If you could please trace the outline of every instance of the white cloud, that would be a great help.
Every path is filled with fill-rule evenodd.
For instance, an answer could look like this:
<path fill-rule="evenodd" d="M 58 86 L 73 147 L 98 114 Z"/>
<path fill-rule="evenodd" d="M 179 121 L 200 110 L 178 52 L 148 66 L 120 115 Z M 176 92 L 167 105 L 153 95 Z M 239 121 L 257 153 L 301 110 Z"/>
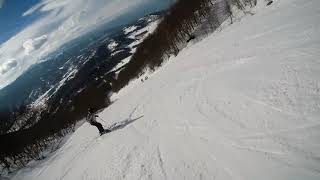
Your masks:
<path fill-rule="evenodd" d="M 70 1 L 66 0 L 43 0 L 43 1 L 35 5 L 25 12 L 24 12 L 22 16 L 26 16 L 30 15 L 35 12 L 38 11 L 48 11 L 56 9 L 61 7 L 61 8 L 67 5 Z"/>
<path fill-rule="evenodd" d="M 36 4 L 36 5 L 32 7 L 28 10 L 22 14 L 22 16 L 26 16 L 30 15 L 36 11 L 43 6 L 43 3 L 38 3 L 40 4 Z"/>
<path fill-rule="evenodd" d="M 33 51 L 38 49 L 46 42 L 48 37 L 45 35 L 32 39 L 28 39 L 24 44 L 23 42 L 23 47 L 25 50 L 25 54 L 28 55 Z"/>
<path fill-rule="evenodd" d="M 9 60 L 1 65 L 0 66 L 0 74 L 4 74 L 16 67 L 18 63 L 17 62 L 15 59 L 9 59 Z"/>
<path fill-rule="evenodd" d="M 160 9 L 173 0 L 42 0 L 42 1 L 23 13 L 22 16 L 27 16 L 39 12 L 46 12 L 41 17 L 6 42 L 0 45 L 0 64 L 4 64 L 6 59 L 14 58 L 18 63 L 15 71 L 11 71 L 7 73 L 0 75 L 0 89 L 11 83 L 13 81 L 29 68 L 33 64 L 42 61 L 45 56 L 60 47 L 67 42 L 80 36 L 87 32 L 92 30 L 98 26 L 112 21 L 129 12 L 133 12 L 142 14 L 148 12 L 155 8 Z"/>

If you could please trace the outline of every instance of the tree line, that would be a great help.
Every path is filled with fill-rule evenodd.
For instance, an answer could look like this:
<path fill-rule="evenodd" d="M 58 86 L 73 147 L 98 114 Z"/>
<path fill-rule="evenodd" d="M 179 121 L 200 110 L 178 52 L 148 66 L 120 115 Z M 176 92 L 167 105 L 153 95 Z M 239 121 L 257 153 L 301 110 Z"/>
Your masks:
<path fill-rule="evenodd" d="M 153 70 L 161 65 L 165 59 L 173 55 L 177 55 L 179 52 L 189 39 L 193 37 L 194 30 L 201 24 L 204 19 L 210 19 L 210 27 L 214 30 L 218 28 L 221 25 L 222 21 L 219 17 L 224 16 L 230 17 L 232 24 L 233 20 L 233 13 L 232 8 L 234 7 L 241 10 L 246 13 L 251 13 L 245 10 L 247 6 L 252 7 L 256 5 L 256 0 L 178 0 L 170 9 L 168 12 L 158 25 L 155 31 L 146 38 L 137 48 L 126 68 L 119 73 L 117 77 L 117 81 L 113 83 L 113 91 L 117 92 L 122 88 L 128 84 L 130 80 L 140 76 L 147 67 Z"/>

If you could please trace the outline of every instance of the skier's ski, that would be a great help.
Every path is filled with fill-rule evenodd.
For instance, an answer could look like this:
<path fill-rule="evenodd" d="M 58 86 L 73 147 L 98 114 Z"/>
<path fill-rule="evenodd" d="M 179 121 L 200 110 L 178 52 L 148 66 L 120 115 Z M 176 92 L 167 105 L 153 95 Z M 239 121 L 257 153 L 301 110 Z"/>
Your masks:
<path fill-rule="evenodd" d="M 101 137 L 103 135 L 111 132 L 111 130 L 107 129 L 106 129 L 101 133 L 100 134 Z"/>

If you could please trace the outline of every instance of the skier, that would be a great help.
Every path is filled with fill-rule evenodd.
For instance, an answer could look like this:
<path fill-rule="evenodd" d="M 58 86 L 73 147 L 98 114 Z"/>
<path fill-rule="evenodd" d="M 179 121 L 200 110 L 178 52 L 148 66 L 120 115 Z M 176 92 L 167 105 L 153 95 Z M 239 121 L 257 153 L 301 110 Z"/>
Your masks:
<path fill-rule="evenodd" d="M 99 116 L 95 114 L 93 109 L 91 107 L 90 109 L 89 107 L 88 112 L 86 119 L 88 123 L 89 122 L 92 125 L 96 127 L 97 127 L 98 131 L 99 129 L 100 136 L 106 133 L 110 132 L 110 130 L 108 129 L 104 129 L 101 123 L 97 122 L 96 120 L 97 116 L 98 118 Z"/>
<path fill-rule="evenodd" d="M 273 2 L 273 0 L 266 0 L 267 4 L 267 6 L 271 5 Z"/>

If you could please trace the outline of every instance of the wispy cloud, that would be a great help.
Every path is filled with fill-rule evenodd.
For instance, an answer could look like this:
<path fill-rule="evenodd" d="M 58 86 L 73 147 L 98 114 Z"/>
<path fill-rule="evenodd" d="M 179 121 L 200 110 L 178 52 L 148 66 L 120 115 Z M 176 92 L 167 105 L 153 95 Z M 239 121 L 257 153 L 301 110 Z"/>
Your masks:
<path fill-rule="evenodd" d="M 0 10 L 2 8 L 5 1 L 6 0 L 0 0 Z"/>
<path fill-rule="evenodd" d="M 16 68 L 8 71 L 4 71 L 0 75 L 0 89 L 9 84 L 19 76 L 33 64 L 42 60 L 44 56 L 54 51 L 62 45 L 71 40 L 78 37 L 102 24 L 114 21 L 119 17 L 129 13 L 135 12 L 138 15 L 150 12 L 154 9 L 160 9 L 165 7 L 174 0 L 42 0 L 42 1 L 23 13 L 22 16 L 26 16 L 40 12 L 46 13 L 40 19 L 28 26 L 19 33 L 0 46 L 0 64 L 6 64 L 9 59 L 15 59 L 17 63 Z"/>
<path fill-rule="evenodd" d="M 17 66 L 18 63 L 17 62 L 15 59 L 9 59 L 8 61 L 1 65 L 0 66 L 0 74 L 4 74 L 6 73 Z"/>
<path fill-rule="evenodd" d="M 36 50 L 40 48 L 47 40 L 48 37 L 45 35 L 32 39 L 27 40 L 24 44 L 23 42 L 23 47 L 25 51 L 26 56 L 27 55 L 30 55 L 31 52 Z"/>

